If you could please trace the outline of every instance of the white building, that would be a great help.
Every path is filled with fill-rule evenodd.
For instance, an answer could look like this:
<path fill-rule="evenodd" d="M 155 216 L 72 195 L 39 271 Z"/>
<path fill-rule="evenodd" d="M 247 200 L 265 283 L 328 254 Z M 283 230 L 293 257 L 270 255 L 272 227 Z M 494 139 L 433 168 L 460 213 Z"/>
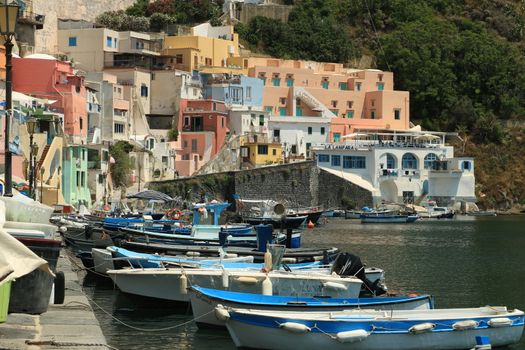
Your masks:
<path fill-rule="evenodd" d="M 330 133 L 330 122 L 331 118 L 317 117 L 291 117 L 271 116 L 269 122 L 270 136 L 280 138 L 285 156 L 295 156 L 307 158 L 311 158 L 311 149 L 313 145 L 328 142 Z"/>
<path fill-rule="evenodd" d="M 375 205 L 382 202 L 407 203 L 419 204 L 426 199 L 433 199 L 441 205 L 452 205 L 457 201 L 475 202 L 474 158 L 454 158 L 453 147 L 444 144 L 446 133 L 413 131 L 391 132 L 386 131 L 382 133 L 357 133 L 345 136 L 345 143 L 329 143 L 319 144 L 313 147 L 319 167 L 333 174 L 341 177 L 371 192 Z"/>
<path fill-rule="evenodd" d="M 237 108 L 229 110 L 229 119 L 228 126 L 231 135 L 243 135 L 249 133 L 261 133 L 268 136 L 269 130 L 269 114 L 259 109 L 248 107 L 243 108 Z"/>

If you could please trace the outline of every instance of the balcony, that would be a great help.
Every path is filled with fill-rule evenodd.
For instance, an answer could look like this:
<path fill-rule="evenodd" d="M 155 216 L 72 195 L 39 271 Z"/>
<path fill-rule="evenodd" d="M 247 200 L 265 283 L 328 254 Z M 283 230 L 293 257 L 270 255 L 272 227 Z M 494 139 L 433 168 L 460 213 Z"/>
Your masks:
<path fill-rule="evenodd" d="M 45 15 L 37 14 L 30 11 L 24 10 L 23 11 L 19 11 L 19 14 L 18 23 L 23 24 L 34 25 L 36 29 L 43 29 L 44 24 L 45 20 Z"/>
<path fill-rule="evenodd" d="M 379 169 L 378 176 L 381 177 L 398 177 L 399 173 L 398 169 Z"/>

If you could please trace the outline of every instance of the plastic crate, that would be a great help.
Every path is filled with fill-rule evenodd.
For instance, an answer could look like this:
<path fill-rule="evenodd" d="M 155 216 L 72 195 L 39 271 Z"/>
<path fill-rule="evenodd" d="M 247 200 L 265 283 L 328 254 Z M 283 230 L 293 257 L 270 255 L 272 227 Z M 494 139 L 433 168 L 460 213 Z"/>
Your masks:
<path fill-rule="evenodd" d="M 10 294 L 11 286 L 11 281 L 10 281 L 0 286 L 0 323 L 2 323 L 6 321 L 9 307 Z"/>

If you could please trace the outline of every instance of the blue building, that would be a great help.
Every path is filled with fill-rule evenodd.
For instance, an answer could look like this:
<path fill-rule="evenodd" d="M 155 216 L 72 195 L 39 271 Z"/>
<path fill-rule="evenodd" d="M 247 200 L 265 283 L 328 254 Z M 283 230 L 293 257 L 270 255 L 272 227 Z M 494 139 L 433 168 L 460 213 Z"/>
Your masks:
<path fill-rule="evenodd" d="M 262 108 L 264 83 L 261 79 L 242 75 L 234 75 L 223 73 L 201 73 L 201 77 L 203 84 L 203 90 L 205 99 L 210 99 L 222 101 L 228 106 Z"/>

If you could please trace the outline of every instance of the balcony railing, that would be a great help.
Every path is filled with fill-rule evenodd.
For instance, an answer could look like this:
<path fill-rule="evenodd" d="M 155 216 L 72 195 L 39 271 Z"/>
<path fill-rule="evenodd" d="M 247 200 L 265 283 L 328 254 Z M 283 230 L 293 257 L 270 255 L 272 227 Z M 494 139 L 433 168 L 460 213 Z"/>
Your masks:
<path fill-rule="evenodd" d="M 24 11 L 19 11 L 19 14 L 18 23 L 34 25 L 36 26 L 36 29 L 42 29 L 44 25 L 45 19 L 45 15 L 39 14 L 37 14 L 26 10 Z"/>

